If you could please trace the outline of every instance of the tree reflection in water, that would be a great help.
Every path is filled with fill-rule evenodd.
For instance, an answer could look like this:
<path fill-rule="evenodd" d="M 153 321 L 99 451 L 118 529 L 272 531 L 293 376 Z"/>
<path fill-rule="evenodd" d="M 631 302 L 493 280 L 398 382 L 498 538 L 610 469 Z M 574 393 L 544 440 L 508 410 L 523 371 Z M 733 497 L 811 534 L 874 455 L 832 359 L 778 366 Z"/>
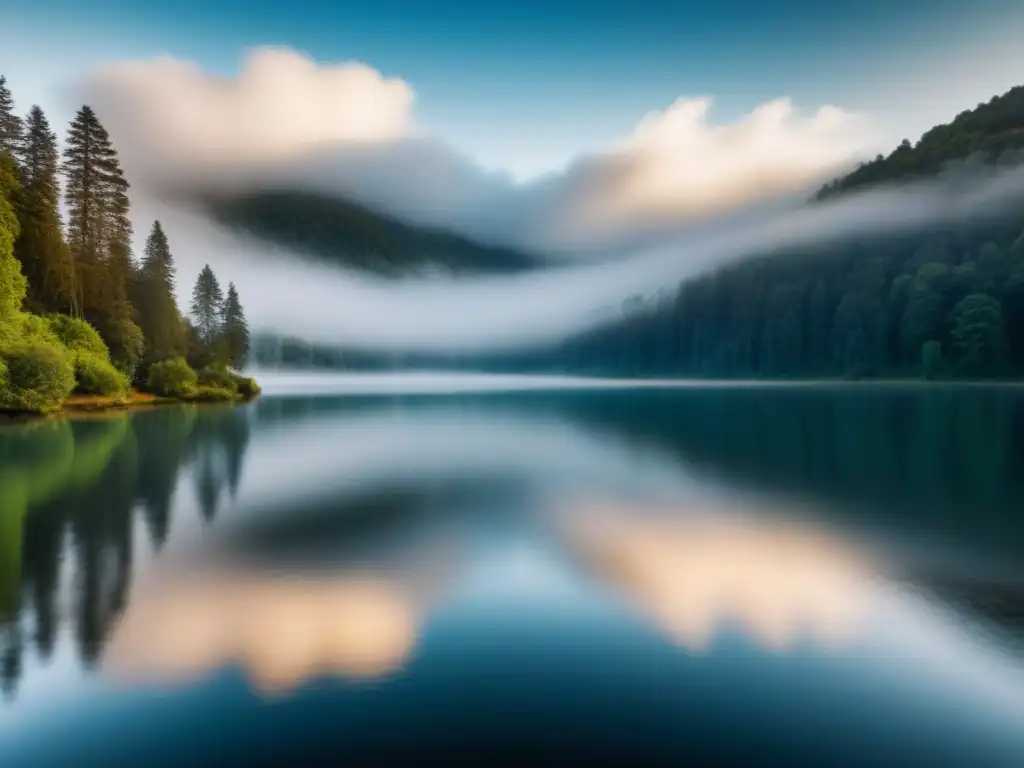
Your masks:
<path fill-rule="evenodd" d="M 0 673 L 4 693 L 14 696 L 29 648 L 44 662 L 52 656 L 61 625 L 72 627 L 80 661 L 88 668 L 100 660 L 109 631 L 125 606 L 133 567 L 135 515 L 142 514 L 153 549 L 161 548 L 168 534 L 171 499 L 180 478 L 199 462 L 215 456 L 213 482 L 226 489 L 236 486 L 249 436 L 249 413 L 246 409 L 208 408 L 198 417 L 197 408 L 171 408 L 133 415 L 122 413 L 71 421 L 57 420 L 7 427 L 0 434 Z M 69 594 L 62 593 L 62 582 L 71 584 Z M 69 616 L 61 606 L 71 605 Z"/>
<path fill-rule="evenodd" d="M 110 632 L 123 613 L 129 636 L 120 638 L 125 672 L 161 668 L 160 651 L 173 639 L 166 668 L 195 669 L 230 658 L 246 665 L 266 690 L 284 690 L 315 670 L 394 670 L 413 651 L 430 599 L 407 584 L 360 567 L 280 582 L 259 566 L 289 553 L 304 562 L 319 543 L 328 562 L 340 541 L 365 540 L 364 561 L 381 561 L 372 539 L 392 540 L 421 525 L 420 511 L 431 506 L 450 516 L 471 495 L 531 510 L 545 481 L 585 492 L 605 469 L 644 485 L 644 450 L 655 452 L 674 479 L 696 484 L 707 478 L 746 495 L 807 499 L 819 521 L 872 525 L 896 543 L 977 552 L 985 562 L 1020 562 L 1024 484 L 1024 398 L 1012 390 L 841 388 L 489 395 L 489 400 L 428 398 L 267 398 L 244 408 L 183 408 L 73 422 L 45 422 L 0 430 L 0 680 L 8 695 L 16 691 L 31 653 L 43 661 L 53 653 L 62 629 L 71 630 L 81 662 L 93 665 L 103 656 Z M 834 644 L 849 641 L 861 615 L 863 584 L 873 576 L 874 562 L 807 526 L 712 512 L 715 523 L 687 521 L 686 511 L 602 506 L 564 519 L 568 551 L 621 594 L 658 629 L 691 650 L 707 646 L 722 621 L 738 622 L 767 650 L 784 650 L 804 637 Z M 254 483 L 244 483 L 245 452 L 256 434 L 266 438 L 251 459 L 288 513 L 280 526 L 251 524 L 238 544 L 252 560 L 194 580 L 141 583 L 125 611 L 130 581 L 150 550 L 161 551 L 179 532 L 172 508 L 225 528 L 224 511 L 238 493 L 239 505 L 252 501 Z M 457 436 L 475 426 L 490 474 L 473 476 L 456 450 L 450 471 L 466 487 L 438 490 L 449 479 L 423 467 L 446 466 L 443 442 L 419 429 L 416 446 L 405 487 L 382 465 L 379 476 L 354 478 L 365 494 L 345 500 L 337 496 L 352 462 L 332 453 L 350 420 L 364 427 L 345 449 L 358 456 L 387 424 L 405 440 L 425 411 Z M 361 657 L 343 634 L 381 622 L 378 659 Z M 209 648 L 180 633 L 205 626 L 197 618 L 174 624 L 131 618 L 177 612 L 208 618 Z M 295 451 L 294 465 L 334 474 L 297 479 L 275 470 L 285 451 Z M 322 509 L 299 526 L 296 491 L 317 491 Z M 166 626 L 166 635 L 146 643 L 157 659 L 138 653 L 141 627 Z M 556 452 L 537 456 L 535 434 L 564 437 Z M 602 448 L 598 472 L 586 461 L 593 446 Z M 329 606 L 339 606 L 336 625 L 324 621 Z"/>

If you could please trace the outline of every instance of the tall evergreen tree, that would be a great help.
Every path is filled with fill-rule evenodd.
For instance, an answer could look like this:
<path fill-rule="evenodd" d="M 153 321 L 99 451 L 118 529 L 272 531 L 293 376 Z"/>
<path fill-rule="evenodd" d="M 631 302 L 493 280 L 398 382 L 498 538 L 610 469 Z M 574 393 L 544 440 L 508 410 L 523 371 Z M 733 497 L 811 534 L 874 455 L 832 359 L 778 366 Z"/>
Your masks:
<path fill-rule="evenodd" d="M 58 175 L 59 155 L 57 139 L 41 109 L 33 105 L 25 122 L 26 129 L 24 139 L 19 149 L 22 175 L 23 191 L 18 209 L 21 234 L 15 246 L 15 253 L 28 280 L 27 310 L 39 313 L 71 311 L 73 307 L 74 279 L 70 252 L 62 236 L 59 206 L 60 187 Z"/>
<path fill-rule="evenodd" d="M 139 324 L 146 340 L 145 362 L 150 363 L 186 354 L 187 348 L 184 325 L 175 301 L 175 265 L 166 235 L 159 221 L 156 221 L 147 240 L 139 273 L 133 291 Z"/>
<path fill-rule="evenodd" d="M 7 85 L 5 76 L 0 73 L 0 154 L 6 154 L 17 157 L 23 133 L 23 125 L 15 110 L 12 94 Z"/>
<path fill-rule="evenodd" d="M 224 308 L 223 327 L 224 349 L 228 364 L 238 369 L 242 369 L 247 359 L 250 339 L 248 327 L 235 285 L 230 282 Z"/>
<path fill-rule="evenodd" d="M 129 217 L 128 185 L 107 131 L 97 123 L 97 163 L 100 173 L 100 191 L 103 208 L 103 222 L 102 289 L 99 293 L 101 304 L 95 311 L 95 324 L 107 341 L 112 356 L 125 371 L 132 372 L 141 357 L 144 347 L 143 333 L 134 320 L 134 309 L 129 299 L 128 288 L 136 270 L 131 251 L 132 227 Z"/>
<path fill-rule="evenodd" d="M 134 270 L 131 252 L 131 225 L 128 216 L 128 185 L 107 132 L 89 106 L 82 106 L 71 124 L 63 169 L 67 180 L 66 195 L 69 212 L 68 237 L 76 272 L 78 291 L 76 305 L 87 319 L 96 326 L 110 349 L 112 359 L 125 371 L 132 371 L 141 356 L 144 343 L 142 333 L 133 320 L 133 309 L 128 297 L 128 285 Z"/>
<path fill-rule="evenodd" d="M 191 307 L 191 313 L 195 320 L 195 325 L 200 342 L 209 349 L 214 348 L 222 332 L 223 305 L 224 301 L 223 294 L 216 277 L 208 264 L 202 269 L 196 281 L 193 291 Z"/>
<path fill-rule="evenodd" d="M 100 175 L 96 160 L 98 120 L 90 107 L 84 105 L 76 115 L 69 129 L 62 168 L 65 178 L 65 191 L 68 210 L 67 236 L 72 255 L 72 263 L 75 273 L 74 310 L 77 315 L 84 311 L 85 295 L 97 281 L 101 252 L 101 238 L 103 218 Z"/>

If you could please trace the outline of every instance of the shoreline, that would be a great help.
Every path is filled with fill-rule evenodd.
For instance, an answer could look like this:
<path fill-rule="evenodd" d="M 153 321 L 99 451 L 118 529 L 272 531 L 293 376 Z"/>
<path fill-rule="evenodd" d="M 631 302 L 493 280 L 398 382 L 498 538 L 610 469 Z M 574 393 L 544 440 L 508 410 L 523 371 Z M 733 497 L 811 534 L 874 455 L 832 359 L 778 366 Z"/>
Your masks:
<path fill-rule="evenodd" d="M 0 410 L 0 426 L 48 419 L 80 417 L 109 413 L 140 411 L 163 407 L 179 405 L 199 405 L 204 404 L 241 405 L 258 399 L 259 395 L 247 398 L 240 396 L 233 400 L 213 401 L 203 399 L 162 397 L 140 392 L 133 391 L 122 397 L 83 395 L 71 395 L 55 410 L 45 413 Z"/>
<path fill-rule="evenodd" d="M 471 371 L 345 371 L 322 369 L 299 370 L 259 370 L 259 376 L 268 393 L 276 395 L 305 394 L 373 394 L 384 392 L 395 394 L 455 394 L 498 389 L 514 391 L 544 389 L 717 389 L 730 390 L 836 388 L 929 388 L 937 390 L 954 388 L 1013 389 L 1024 387 L 1024 379 L 929 379 L 909 377 L 848 378 L 836 377 L 780 378 L 725 378 L 616 376 L 587 374 L 500 373 Z"/>

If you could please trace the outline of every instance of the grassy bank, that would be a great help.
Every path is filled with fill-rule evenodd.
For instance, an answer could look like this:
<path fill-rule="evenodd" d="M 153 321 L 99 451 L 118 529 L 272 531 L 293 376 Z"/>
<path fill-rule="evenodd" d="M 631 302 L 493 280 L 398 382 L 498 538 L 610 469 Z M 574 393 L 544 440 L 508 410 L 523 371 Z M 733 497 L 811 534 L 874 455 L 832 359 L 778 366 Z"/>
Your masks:
<path fill-rule="evenodd" d="M 197 374 L 179 361 L 172 361 L 166 367 L 173 375 L 160 379 L 161 386 L 154 387 L 160 394 L 132 389 L 112 394 L 90 394 L 75 392 L 65 397 L 55 407 L 43 410 L 33 410 L 21 408 L 0 407 L 0 421 L 22 421 L 50 417 L 142 409 L 190 403 L 243 403 L 256 399 L 260 393 L 259 385 L 252 379 L 222 368 L 207 369 Z"/>
<path fill-rule="evenodd" d="M 238 396 L 229 400 L 218 398 L 214 399 L 201 396 L 187 397 L 163 397 L 141 392 L 132 391 L 122 396 L 72 395 L 65 400 L 59 408 L 44 414 L 36 412 L 11 410 L 0 410 L 0 424 L 7 422 L 18 422 L 46 418 L 55 418 L 123 411 L 145 410 L 158 407 L 191 403 L 229 402 L 242 403 L 253 401 L 259 395 L 245 396 Z"/>

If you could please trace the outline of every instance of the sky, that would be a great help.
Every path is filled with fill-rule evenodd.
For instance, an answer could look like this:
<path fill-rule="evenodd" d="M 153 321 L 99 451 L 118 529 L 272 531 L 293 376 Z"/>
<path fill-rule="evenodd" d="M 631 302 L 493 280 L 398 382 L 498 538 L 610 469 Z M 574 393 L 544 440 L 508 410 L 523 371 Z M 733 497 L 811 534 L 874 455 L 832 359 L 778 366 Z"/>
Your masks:
<path fill-rule="evenodd" d="M 1007 0 L 869 0 L 839 5 L 810 0 L 717 0 L 713 3 L 529 0 L 514 3 L 298 0 L 1 0 L 0 64 L 21 111 L 38 102 L 60 131 L 81 103 L 90 103 L 110 131 L 132 185 L 137 253 L 154 217 L 163 221 L 179 266 L 179 296 L 184 306 L 191 277 L 206 262 L 239 287 L 253 327 L 355 345 L 429 348 L 504 347 L 542 342 L 587 328 L 635 292 L 657 291 L 759 246 L 821 238 L 836 231 L 934 221 L 955 209 L 926 190 L 899 203 L 882 197 L 811 215 L 794 208 L 822 181 L 1020 83 L 1024 69 L 1024 3 Z M 275 183 L 340 194 L 415 224 L 443 227 L 486 241 L 571 257 L 620 251 L 613 265 L 581 264 L 503 280 L 426 279 L 397 285 L 337 269 L 300 268 L 272 248 L 219 230 L 200 216 L 165 206 L 167 189 L 243 189 Z M 744 213 L 773 200 L 790 203 L 736 231 Z M 668 239 L 705 220 L 728 222 L 698 238 Z"/>
<path fill-rule="evenodd" d="M 712 96 L 717 120 L 732 121 L 764 101 L 786 96 L 808 110 L 827 104 L 872 114 L 879 121 L 885 146 L 907 135 L 913 139 L 935 122 L 1013 85 L 1024 59 L 1014 32 L 1024 28 L 1024 5 L 1006 0 L 900 0 L 862 0 L 856 3 L 824 3 L 814 0 L 719 0 L 713 3 L 655 2 L 648 0 L 520 0 L 514 3 L 401 0 L 342 3 L 331 0 L 95 0 L 4 0 L 0 15 L 0 60 L 21 101 L 38 100 L 57 113 L 57 93 L 70 77 L 106 61 L 169 54 L 197 62 L 207 71 L 228 76 L 240 68 L 246 48 L 261 45 L 286 45 L 325 62 L 356 60 L 409 82 L 416 92 L 418 114 L 427 129 L 447 139 L 486 167 L 507 170 L 520 179 L 560 168 L 578 153 L 593 150 L 626 133 L 648 110 L 665 108 L 678 97 Z"/>

